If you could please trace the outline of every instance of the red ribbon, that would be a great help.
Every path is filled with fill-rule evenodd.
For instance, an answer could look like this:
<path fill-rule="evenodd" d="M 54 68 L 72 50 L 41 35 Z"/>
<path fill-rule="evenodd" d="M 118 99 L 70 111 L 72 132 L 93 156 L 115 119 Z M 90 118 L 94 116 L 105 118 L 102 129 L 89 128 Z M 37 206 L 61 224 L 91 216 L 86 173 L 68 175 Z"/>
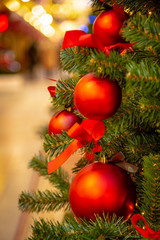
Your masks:
<path fill-rule="evenodd" d="M 61 166 L 75 151 L 84 146 L 88 143 L 94 142 L 95 145 L 92 151 L 93 155 L 96 152 L 102 151 L 102 147 L 96 143 L 98 143 L 98 142 L 102 137 L 105 131 L 105 126 L 103 122 L 102 121 L 90 120 L 86 120 L 81 123 L 82 124 L 75 123 L 70 129 L 67 133 L 69 136 L 75 139 L 58 157 L 48 163 L 48 172 L 49 174 L 53 172 Z"/>
<path fill-rule="evenodd" d="M 137 230 L 140 234 L 146 238 L 160 240 L 160 230 L 157 232 L 154 231 L 150 228 L 149 227 L 147 224 L 147 223 L 144 217 L 139 214 L 134 214 L 131 219 L 133 225 Z M 139 220 L 143 220 L 145 224 L 145 228 L 146 228 L 145 230 L 138 226 L 137 223 Z"/>
<path fill-rule="evenodd" d="M 50 92 L 51 97 L 55 97 L 56 95 L 56 87 L 54 86 L 49 86 L 48 88 L 49 94 Z"/>
<path fill-rule="evenodd" d="M 71 31 L 67 31 L 65 34 L 62 46 L 62 50 L 63 49 L 76 46 L 85 47 L 91 47 L 99 49 L 104 52 L 107 56 L 110 54 L 110 50 L 111 50 L 114 48 L 118 48 L 120 49 L 120 53 L 124 53 L 122 52 L 129 48 L 133 51 L 131 48 L 135 43 L 117 43 L 113 45 L 107 46 L 103 45 L 103 43 L 92 34 L 86 34 L 84 31 L 80 30 L 73 30 Z"/>
<path fill-rule="evenodd" d="M 91 47 L 99 49 L 104 52 L 107 56 L 110 54 L 110 50 L 111 50 L 114 48 L 119 48 L 119 52 L 122 54 L 125 50 L 130 48 L 131 51 L 133 51 L 131 47 L 136 43 L 117 43 L 113 45 L 107 46 L 103 45 L 103 44 L 100 39 L 99 39 L 93 34 L 86 34 L 84 31 L 80 30 L 73 30 L 71 31 L 67 31 L 65 34 L 62 46 L 62 50 L 63 49 L 76 46 L 85 47 Z M 113 9 L 124 15 L 125 14 L 124 9 L 124 7 L 117 4 L 116 3 L 117 0 L 113 0 Z M 103 0 L 101 1 L 104 2 Z"/>

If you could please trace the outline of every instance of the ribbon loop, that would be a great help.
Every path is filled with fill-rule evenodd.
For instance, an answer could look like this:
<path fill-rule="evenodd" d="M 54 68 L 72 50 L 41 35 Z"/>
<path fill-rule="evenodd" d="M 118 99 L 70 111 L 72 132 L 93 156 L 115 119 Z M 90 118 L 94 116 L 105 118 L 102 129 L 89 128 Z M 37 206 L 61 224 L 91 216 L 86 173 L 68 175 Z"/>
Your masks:
<path fill-rule="evenodd" d="M 131 221 L 133 225 L 140 234 L 146 238 L 160 240 L 160 230 L 157 232 L 154 231 L 148 226 L 146 221 L 144 217 L 139 214 L 134 214 L 131 219 Z M 146 230 L 145 228 L 145 230 L 137 225 L 137 223 L 140 219 L 141 220 L 144 222 Z"/>
<path fill-rule="evenodd" d="M 86 145 L 87 142 L 91 143 L 93 141 L 95 145 L 91 152 L 91 158 L 93 158 L 95 152 L 102 151 L 102 147 L 96 143 L 101 139 L 105 131 L 105 126 L 103 122 L 102 121 L 90 120 L 86 120 L 81 123 L 82 124 L 75 123 L 70 129 L 67 133 L 69 136 L 75 139 L 58 157 L 48 163 L 48 172 L 49 174 L 53 172 L 63 164 L 72 154 L 73 153 L 80 148 Z"/>

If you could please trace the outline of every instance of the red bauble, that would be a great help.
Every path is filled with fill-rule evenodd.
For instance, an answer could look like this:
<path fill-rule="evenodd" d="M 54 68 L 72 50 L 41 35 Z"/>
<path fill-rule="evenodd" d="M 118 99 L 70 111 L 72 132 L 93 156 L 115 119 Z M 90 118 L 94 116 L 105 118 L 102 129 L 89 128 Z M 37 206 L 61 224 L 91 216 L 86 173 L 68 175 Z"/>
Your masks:
<path fill-rule="evenodd" d="M 115 10 L 108 10 L 110 11 L 105 11 L 100 14 L 96 19 L 93 25 L 93 37 L 95 37 L 96 38 L 106 46 L 111 45 L 122 42 L 124 42 L 120 34 L 120 29 L 122 28 L 123 24 L 123 22 L 127 19 L 127 15 L 125 14 L 123 14 Z"/>
<path fill-rule="evenodd" d="M 87 118 L 95 120 L 103 120 L 108 118 L 115 114 L 119 107 L 121 103 L 122 93 L 121 89 L 117 82 L 109 80 L 109 78 L 102 79 L 97 77 L 96 77 L 94 73 L 90 73 L 82 77 L 78 83 L 75 88 L 74 95 L 74 101 L 77 108 L 80 112 L 82 114 Z"/>
<path fill-rule="evenodd" d="M 77 116 L 72 112 L 71 112 L 64 110 L 60 112 L 59 112 L 52 117 L 49 124 L 48 131 L 51 136 L 52 132 L 53 134 L 57 134 L 62 133 L 62 129 L 63 130 L 67 131 L 68 130 L 77 122 L 77 123 L 81 123 L 82 121 L 82 119 Z"/>
<path fill-rule="evenodd" d="M 134 209 L 136 198 L 136 191 L 135 186 L 133 182 L 127 172 L 120 168 L 112 164 L 98 163 L 91 164 L 85 167 L 76 175 L 71 184 L 69 192 L 69 199 L 70 205 L 74 213 L 77 218 L 82 218 L 88 220 L 90 219 L 95 220 L 95 213 L 102 217 L 104 212 L 105 217 L 108 213 L 111 217 L 114 213 L 118 216 L 123 216 L 127 220 L 131 215 Z"/>

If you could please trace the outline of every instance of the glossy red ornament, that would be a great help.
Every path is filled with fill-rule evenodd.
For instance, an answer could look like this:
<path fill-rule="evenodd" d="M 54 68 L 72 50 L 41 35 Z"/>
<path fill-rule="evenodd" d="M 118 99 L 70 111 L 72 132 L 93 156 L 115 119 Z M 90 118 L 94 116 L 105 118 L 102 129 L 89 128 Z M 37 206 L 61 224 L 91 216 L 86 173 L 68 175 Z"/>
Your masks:
<path fill-rule="evenodd" d="M 66 131 L 70 129 L 76 122 L 81 123 L 82 121 L 82 119 L 77 116 L 72 112 L 71 112 L 64 110 L 60 112 L 59 112 L 52 117 L 49 124 L 48 129 L 49 134 L 51 135 L 53 132 L 53 134 L 57 134 L 62 133 L 62 130 L 64 130 Z"/>
<path fill-rule="evenodd" d="M 4 14 L 0 14 L 0 32 L 5 32 L 8 28 L 8 16 L 7 15 L 3 13 Z"/>
<path fill-rule="evenodd" d="M 71 208 L 77 218 L 82 218 L 88 220 L 90 219 L 95 220 L 95 213 L 103 217 L 103 212 L 106 216 L 108 213 L 111 217 L 114 213 L 118 216 L 123 216 L 126 221 L 129 218 L 133 212 L 136 199 L 136 191 L 135 186 L 128 173 L 117 166 L 111 164 L 99 163 L 94 163 L 87 166 L 80 170 L 73 180 L 70 186 L 69 195 L 69 200 Z"/>
<path fill-rule="evenodd" d="M 124 42 L 123 38 L 121 37 L 120 30 L 122 28 L 123 24 L 124 21 L 128 18 L 126 13 L 123 14 L 113 9 L 114 10 L 105 11 L 98 15 L 93 25 L 93 38 L 96 38 L 106 46 L 111 45 L 115 45 L 113 44 Z"/>
<path fill-rule="evenodd" d="M 94 73 L 89 73 L 80 79 L 80 80 L 77 84 L 74 91 L 74 99 L 75 105 L 82 115 L 89 119 L 98 120 L 103 120 L 108 118 L 115 114 L 119 107 L 120 107 L 122 96 L 122 92 L 120 87 L 117 82 L 113 81 L 112 81 L 108 78 L 103 79 L 101 78 L 96 77 Z"/>

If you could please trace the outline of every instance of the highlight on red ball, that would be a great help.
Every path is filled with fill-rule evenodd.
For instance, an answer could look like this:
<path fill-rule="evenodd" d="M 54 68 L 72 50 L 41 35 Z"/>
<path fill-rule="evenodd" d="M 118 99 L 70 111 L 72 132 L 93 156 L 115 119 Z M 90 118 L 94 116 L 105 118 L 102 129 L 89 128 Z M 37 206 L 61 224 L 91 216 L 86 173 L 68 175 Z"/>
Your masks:
<path fill-rule="evenodd" d="M 8 16 L 7 15 L 3 13 L 4 14 L 0 14 L 0 31 L 1 33 L 6 31 L 8 28 Z"/>

